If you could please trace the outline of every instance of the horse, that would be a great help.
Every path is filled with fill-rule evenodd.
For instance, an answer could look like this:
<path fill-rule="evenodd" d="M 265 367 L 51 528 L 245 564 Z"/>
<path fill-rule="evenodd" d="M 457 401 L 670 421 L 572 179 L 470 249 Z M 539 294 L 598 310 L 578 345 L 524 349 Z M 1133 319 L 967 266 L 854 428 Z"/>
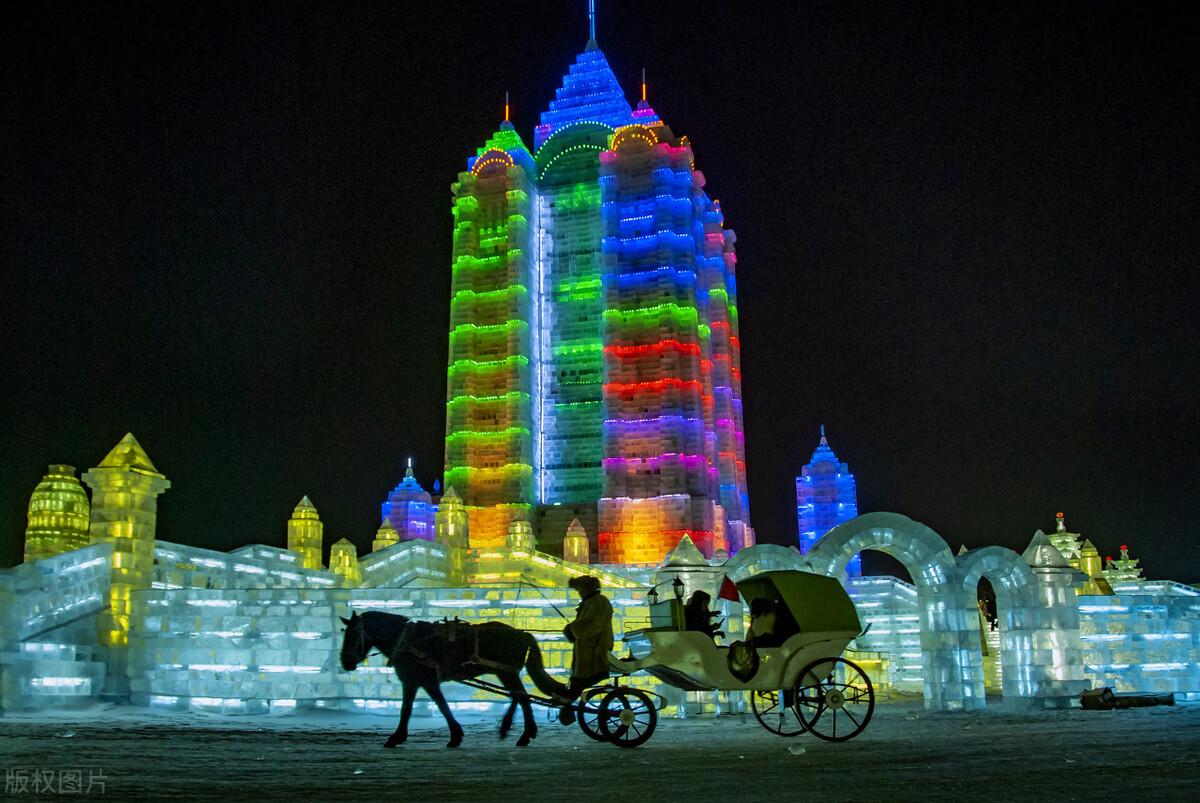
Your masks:
<path fill-rule="evenodd" d="M 443 680 L 472 678 L 493 673 L 512 697 L 500 727 L 500 738 L 504 739 L 511 728 L 517 704 L 521 706 L 525 726 L 516 746 L 527 746 L 538 734 L 529 697 L 518 674 L 522 665 L 541 692 L 564 702 L 568 696 L 567 688 L 546 673 L 538 644 L 531 634 L 499 622 L 472 625 L 462 622 L 421 622 L 398 615 L 375 611 L 340 619 L 346 626 L 341 651 L 341 665 L 346 672 L 353 671 L 374 648 L 386 656 L 402 684 L 401 716 L 397 729 L 385 742 L 385 748 L 393 748 L 407 741 L 408 724 L 417 690 L 424 689 L 446 721 L 450 731 L 449 748 L 459 747 L 463 738 L 463 729 L 455 719 L 440 688 Z"/>

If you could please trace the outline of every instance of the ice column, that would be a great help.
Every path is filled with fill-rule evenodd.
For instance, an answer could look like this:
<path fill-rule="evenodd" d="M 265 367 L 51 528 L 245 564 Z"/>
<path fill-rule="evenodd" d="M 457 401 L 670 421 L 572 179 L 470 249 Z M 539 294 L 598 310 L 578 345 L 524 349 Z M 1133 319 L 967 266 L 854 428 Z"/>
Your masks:
<path fill-rule="evenodd" d="M 153 580 L 157 498 L 171 483 L 157 470 L 133 435 L 128 432 L 102 461 L 82 476 L 93 492 L 90 526 L 91 543 L 112 544 L 112 579 L 109 594 L 109 608 L 97 616 L 99 642 L 107 647 L 122 648 L 128 644 L 132 590 L 150 588 Z M 124 656 L 110 655 L 110 679 L 124 679 Z"/>

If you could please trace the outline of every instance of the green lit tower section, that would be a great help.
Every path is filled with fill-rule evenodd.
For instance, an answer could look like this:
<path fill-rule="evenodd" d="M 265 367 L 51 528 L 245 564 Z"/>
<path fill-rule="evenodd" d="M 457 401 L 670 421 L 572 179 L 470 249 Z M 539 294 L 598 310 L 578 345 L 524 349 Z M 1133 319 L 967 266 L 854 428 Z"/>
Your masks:
<path fill-rule="evenodd" d="M 600 153 L 606 150 L 615 127 L 631 123 L 631 109 L 608 63 L 594 41 L 590 42 L 570 67 L 534 134 L 538 179 L 536 279 L 542 325 L 539 333 L 536 408 L 537 497 L 543 505 L 596 504 L 604 489 L 603 393 L 604 369 L 602 333 L 605 306 L 601 256 L 601 192 L 598 182 Z"/>
<path fill-rule="evenodd" d="M 445 483 L 460 491 L 468 515 L 471 547 L 503 546 L 512 521 L 531 521 L 534 500 L 533 367 L 536 307 L 531 301 L 532 273 L 531 219 L 536 167 L 530 153 L 507 119 L 470 161 L 452 188 L 454 225 L 446 424 Z"/>

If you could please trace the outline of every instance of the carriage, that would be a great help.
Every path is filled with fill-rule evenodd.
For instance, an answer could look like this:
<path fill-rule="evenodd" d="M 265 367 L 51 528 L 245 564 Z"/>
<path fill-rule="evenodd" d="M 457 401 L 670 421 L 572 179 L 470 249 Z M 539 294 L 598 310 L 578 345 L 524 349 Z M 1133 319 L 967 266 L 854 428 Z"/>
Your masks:
<path fill-rule="evenodd" d="M 657 712 L 664 700 L 657 694 L 621 682 L 631 674 L 643 671 L 682 691 L 747 691 L 755 718 L 771 733 L 787 737 L 807 732 L 826 741 L 845 741 L 859 734 L 868 725 L 874 709 L 874 691 L 868 676 L 841 653 L 862 630 L 855 607 L 838 580 L 832 578 L 799 571 L 773 571 L 756 574 L 735 584 L 744 600 L 769 602 L 776 616 L 771 647 L 741 642 L 721 646 L 705 633 L 684 628 L 682 599 L 651 604 L 651 627 L 627 632 L 623 639 L 631 654 L 625 658 L 610 658 L 610 667 L 617 676 L 608 683 L 585 690 L 578 703 L 580 726 L 588 736 L 624 747 L 636 747 L 650 738 L 657 724 Z"/>
<path fill-rule="evenodd" d="M 511 728 L 516 707 L 523 708 L 525 728 L 517 744 L 526 746 L 536 733 L 531 704 L 569 710 L 588 737 L 629 748 L 644 744 L 654 732 L 665 697 L 628 681 L 632 674 L 644 672 L 682 691 L 746 691 L 755 717 L 770 733 L 793 737 L 806 732 L 825 740 L 844 741 L 857 735 L 869 724 L 874 708 L 874 689 L 865 673 L 841 654 L 861 632 L 856 609 L 840 583 L 832 578 L 799 571 L 769 571 L 736 582 L 737 592 L 752 606 L 771 610 L 774 620 L 769 633 L 721 646 L 709 634 L 686 628 L 682 598 L 657 603 L 651 593 L 649 626 L 624 633 L 627 657 L 609 656 L 610 675 L 606 682 L 585 689 L 575 702 L 564 705 L 564 688 L 546 674 L 534 635 L 501 623 L 419 622 L 397 615 L 372 611 L 343 620 L 347 627 L 341 650 L 342 669 L 352 671 L 373 649 L 384 653 L 400 678 L 404 696 L 400 725 L 385 746 L 393 747 L 405 741 L 415 690 L 423 687 L 441 711 L 451 729 L 450 748 L 462 742 L 462 730 L 453 717 L 439 686 L 444 681 L 454 681 L 511 698 L 500 728 L 502 737 Z M 528 693 L 517 674 L 524 667 L 542 695 Z M 483 674 L 496 674 L 499 684 L 481 680 Z"/>

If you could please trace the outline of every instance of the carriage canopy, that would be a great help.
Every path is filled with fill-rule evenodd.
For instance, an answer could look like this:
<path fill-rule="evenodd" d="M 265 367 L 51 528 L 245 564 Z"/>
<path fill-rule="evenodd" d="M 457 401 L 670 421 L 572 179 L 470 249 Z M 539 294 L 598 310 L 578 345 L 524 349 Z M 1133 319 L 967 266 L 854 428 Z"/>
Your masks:
<path fill-rule="evenodd" d="M 861 626 L 855 606 L 839 581 L 831 577 L 798 571 L 770 571 L 754 575 L 736 583 L 739 592 L 747 602 L 757 598 L 774 600 L 791 615 L 800 632 L 861 631 Z"/>

